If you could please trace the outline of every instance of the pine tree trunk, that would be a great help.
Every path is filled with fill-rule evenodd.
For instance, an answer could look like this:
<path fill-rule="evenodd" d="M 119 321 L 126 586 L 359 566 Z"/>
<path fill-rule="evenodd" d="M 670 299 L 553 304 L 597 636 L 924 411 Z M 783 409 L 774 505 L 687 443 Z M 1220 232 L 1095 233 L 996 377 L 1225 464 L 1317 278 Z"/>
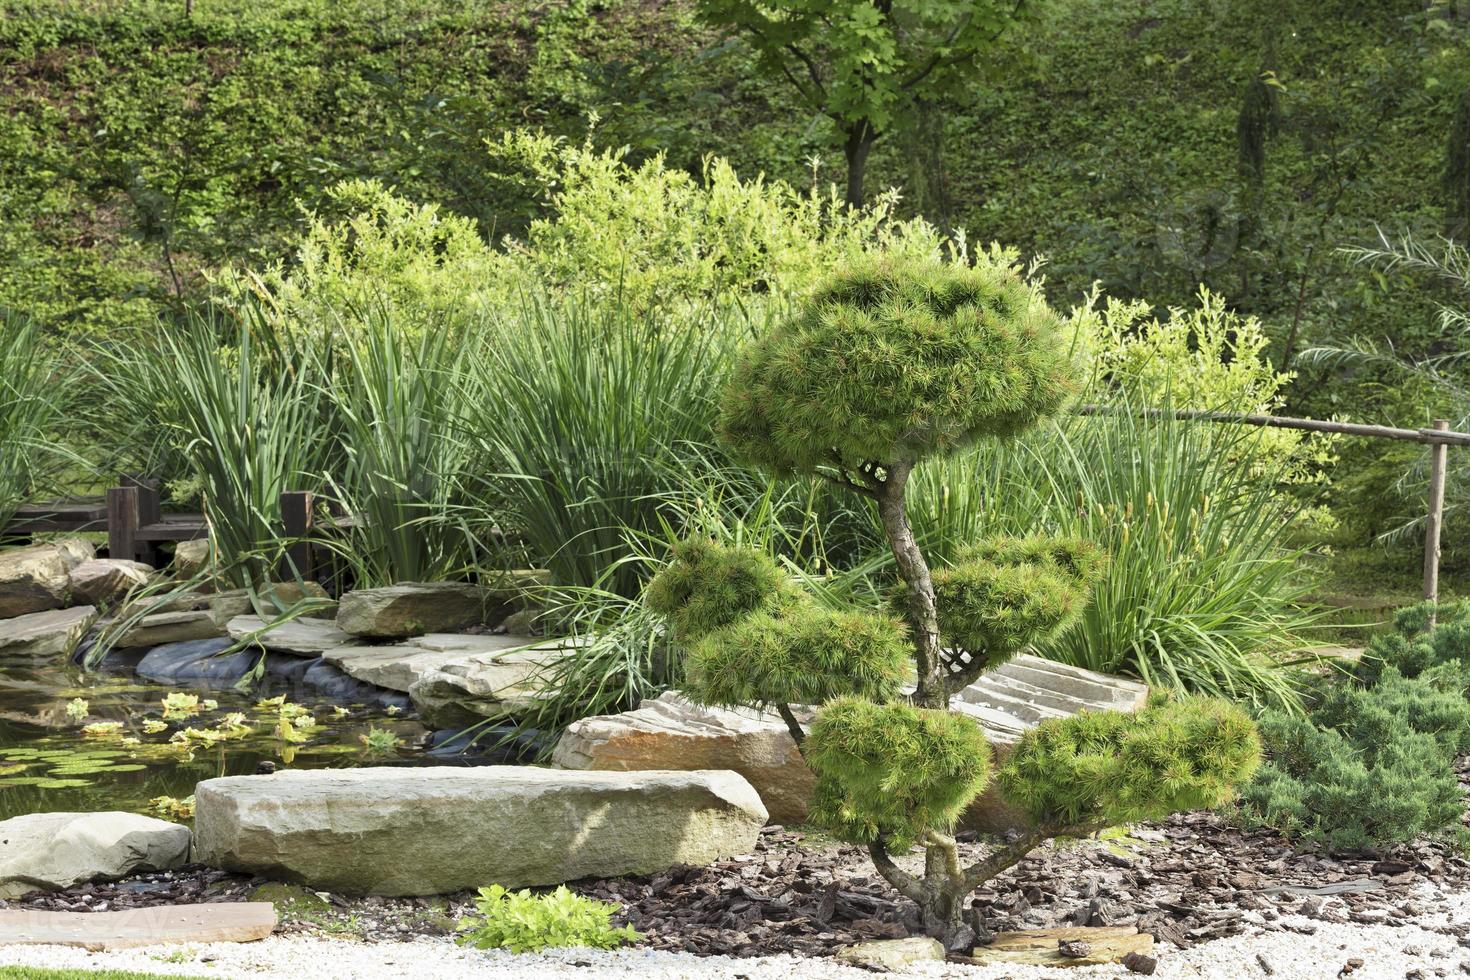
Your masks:
<path fill-rule="evenodd" d="M 886 478 L 878 490 L 878 504 L 880 517 L 900 574 L 907 587 L 907 616 L 915 649 L 918 680 L 913 702 L 922 707 L 946 708 L 948 704 L 947 680 L 941 653 L 935 592 L 929 567 L 915 539 L 907 518 L 904 497 L 906 484 L 913 467 L 912 461 L 889 466 Z"/>

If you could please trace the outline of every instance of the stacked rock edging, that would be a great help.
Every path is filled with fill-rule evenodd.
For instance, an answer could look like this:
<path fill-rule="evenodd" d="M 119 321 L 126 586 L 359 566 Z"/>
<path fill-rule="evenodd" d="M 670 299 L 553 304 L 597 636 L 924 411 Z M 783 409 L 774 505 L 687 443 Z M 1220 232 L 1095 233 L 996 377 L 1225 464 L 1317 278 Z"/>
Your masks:
<path fill-rule="evenodd" d="M 552 763 L 568 769 L 625 771 L 683 768 L 728 768 L 741 773 L 760 793 L 773 819 L 787 824 L 805 819 L 814 776 L 804 763 L 782 719 L 775 713 L 700 707 L 672 691 L 627 712 L 581 719 L 568 727 L 553 752 Z M 1026 730 L 1047 719 L 1065 717 L 1086 710 L 1138 711 L 1147 702 L 1147 685 L 1030 656 L 1020 656 L 989 672 L 951 700 L 951 709 L 975 717 L 990 742 L 999 765 Z M 961 822 L 967 829 L 1001 832 L 1027 827 L 1028 820 L 991 789 L 974 802 Z"/>
<path fill-rule="evenodd" d="M 448 893 L 495 883 L 510 887 L 549 885 L 583 878 L 649 874 L 680 864 L 704 864 L 752 850 L 767 814 L 758 794 L 744 778 L 731 771 L 575 772 L 513 766 L 287 770 L 268 776 L 227 777 L 202 781 L 196 788 L 195 859 L 214 867 L 270 877 L 351 895 L 426 895 Z"/>

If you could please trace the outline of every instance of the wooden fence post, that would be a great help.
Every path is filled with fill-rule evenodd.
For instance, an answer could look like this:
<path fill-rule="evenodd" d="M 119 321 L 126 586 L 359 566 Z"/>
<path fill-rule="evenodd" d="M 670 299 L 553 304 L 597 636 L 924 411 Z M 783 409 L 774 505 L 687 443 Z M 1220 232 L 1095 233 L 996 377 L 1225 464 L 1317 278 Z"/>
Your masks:
<path fill-rule="evenodd" d="M 161 504 L 161 497 L 158 480 L 138 474 L 123 474 L 120 479 L 120 486 L 134 488 L 137 492 L 137 526 L 141 527 L 160 523 L 162 519 Z M 135 542 L 134 550 L 138 559 L 156 567 L 161 564 L 159 548 L 154 541 Z"/>
<path fill-rule="evenodd" d="M 136 555 L 136 532 L 139 525 L 138 488 L 131 486 L 108 488 L 106 495 L 106 501 L 109 556 L 115 559 L 135 560 Z"/>
<path fill-rule="evenodd" d="M 279 496 L 285 537 L 293 542 L 288 546 L 285 559 L 281 565 L 279 577 L 285 581 L 298 577 L 309 581 L 314 571 L 312 560 L 312 546 L 309 538 L 313 524 L 313 494 L 308 491 L 286 491 Z"/>
<path fill-rule="evenodd" d="M 1431 444 L 1431 464 L 1429 498 L 1426 531 L 1424 565 L 1424 598 L 1432 602 L 1437 601 L 1440 551 L 1448 447 L 1445 442 L 1435 442 Z M 1439 419 L 1434 421 L 1434 431 L 1446 431 L 1449 427 L 1449 420 Z M 1431 613 L 1431 626 L 1435 620 Z"/>

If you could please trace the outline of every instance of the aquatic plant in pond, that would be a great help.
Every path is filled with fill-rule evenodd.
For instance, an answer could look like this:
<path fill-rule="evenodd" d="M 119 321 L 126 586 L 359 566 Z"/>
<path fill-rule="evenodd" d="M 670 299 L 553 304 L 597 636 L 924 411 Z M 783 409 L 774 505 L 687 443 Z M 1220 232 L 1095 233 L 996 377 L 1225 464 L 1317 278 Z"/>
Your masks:
<path fill-rule="evenodd" d="M 416 721 L 364 706 L 345 706 L 318 700 L 299 702 L 280 697 L 266 699 L 234 691 L 210 692 L 208 696 L 144 682 L 113 672 L 85 673 L 70 664 L 0 661 L 0 819 L 28 812 L 113 809 L 166 814 L 172 819 L 187 819 L 187 802 L 199 779 L 254 772 L 261 761 L 306 768 L 376 764 L 412 764 L 424 758 L 415 748 L 426 732 Z"/>

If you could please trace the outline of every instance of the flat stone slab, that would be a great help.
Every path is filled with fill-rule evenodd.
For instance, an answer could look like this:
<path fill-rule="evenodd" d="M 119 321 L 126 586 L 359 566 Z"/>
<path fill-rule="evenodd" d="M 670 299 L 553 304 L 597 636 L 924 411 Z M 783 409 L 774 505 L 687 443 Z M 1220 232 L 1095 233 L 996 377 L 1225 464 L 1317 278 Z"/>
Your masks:
<path fill-rule="evenodd" d="M 412 684 L 408 692 L 424 723 L 439 728 L 462 728 L 486 719 L 503 719 L 515 717 L 533 707 L 548 681 L 548 668 L 558 660 L 571 654 L 574 641 L 565 639 L 538 640 L 522 637 L 512 639 L 522 648 L 483 653 L 458 653 L 436 667 L 423 672 Z"/>
<path fill-rule="evenodd" d="M 256 874 L 344 894 L 415 895 L 444 894 L 495 883 L 511 888 L 557 884 L 582 878 L 650 874 L 678 864 L 701 865 L 751 851 L 768 816 L 754 788 L 735 772 L 571 772 L 523 766 L 304 769 L 206 780 L 196 785 L 195 860 L 218 868 Z"/>
<path fill-rule="evenodd" d="M 1150 954 L 1154 944 L 1153 936 L 1130 926 L 1114 927 L 1079 927 L 998 933 L 990 945 L 975 948 L 971 956 L 973 962 L 984 965 L 1005 964 L 1023 964 L 1056 967 L 1097 965 L 1119 963 L 1130 953 Z M 1083 941 L 1092 949 L 1087 955 L 1079 957 L 1063 957 L 1059 951 L 1059 941 Z"/>
<path fill-rule="evenodd" d="M 384 645 L 353 645 L 353 639 L 348 636 L 348 643 L 323 652 L 324 659 L 356 679 L 382 687 L 406 693 L 424 675 L 452 663 L 472 657 L 493 657 L 539 641 L 531 637 L 506 635 L 443 634 L 437 632 L 400 643 Z"/>
<path fill-rule="evenodd" d="M 99 614 L 93 605 L 81 605 L 66 609 L 57 609 L 27 614 L 0 621 L 0 653 L 34 656 L 70 656 Z"/>
<path fill-rule="evenodd" d="M 355 638 L 339 629 L 333 620 L 305 617 L 289 620 L 267 628 L 267 620 L 253 614 L 232 617 L 226 624 L 226 631 L 235 642 L 249 640 L 253 645 L 270 651 L 309 657 L 319 656 L 335 648 L 354 643 Z"/>
<path fill-rule="evenodd" d="M 146 647 L 224 637 L 226 632 L 209 609 L 159 611 L 144 616 L 127 628 L 116 639 L 114 644 L 118 649 Z"/>
<path fill-rule="evenodd" d="M 255 941 L 269 936 L 278 922 L 274 906 L 268 902 L 212 903 L 156 907 L 104 912 L 56 912 L 25 909 L 0 910 L 0 945 L 14 944 L 74 946 L 93 951 L 106 951 L 166 944 Z"/>

